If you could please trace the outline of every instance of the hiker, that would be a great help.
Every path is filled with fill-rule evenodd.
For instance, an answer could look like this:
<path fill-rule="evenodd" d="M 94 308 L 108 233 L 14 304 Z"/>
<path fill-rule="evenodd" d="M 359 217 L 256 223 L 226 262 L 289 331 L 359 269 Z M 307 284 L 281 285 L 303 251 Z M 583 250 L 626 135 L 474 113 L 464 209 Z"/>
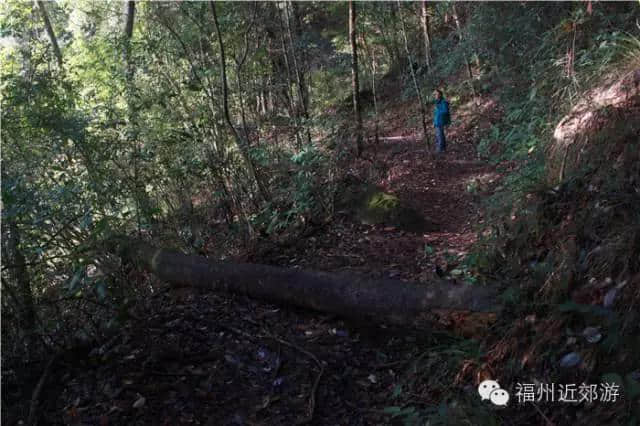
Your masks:
<path fill-rule="evenodd" d="M 436 140 L 436 153 L 442 153 L 446 151 L 446 141 L 444 127 L 450 124 L 449 103 L 445 100 L 441 90 L 437 89 L 434 93 L 435 98 L 434 121 Z"/>

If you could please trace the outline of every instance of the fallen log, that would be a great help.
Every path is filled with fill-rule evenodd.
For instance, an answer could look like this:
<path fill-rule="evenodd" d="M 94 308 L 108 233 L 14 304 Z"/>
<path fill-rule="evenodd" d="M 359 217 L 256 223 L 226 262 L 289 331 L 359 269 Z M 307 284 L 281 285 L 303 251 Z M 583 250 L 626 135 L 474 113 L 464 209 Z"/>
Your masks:
<path fill-rule="evenodd" d="M 144 242 L 124 237 L 110 241 L 108 249 L 126 260 L 153 273 L 160 279 L 176 287 L 196 287 L 218 292 L 232 293 L 281 304 L 287 304 L 369 321 L 397 324 L 419 324 L 427 319 L 430 311 L 434 309 L 494 312 L 498 309 L 495 290 L 475 285 L 461 284 L 454 285 L 441 280 L 428 284 L 418 284 L 388 279 L 376 280 L 361 276 L 307 271 L 256 264 L 218 262 L 202 257 L 158 248 Z"/>

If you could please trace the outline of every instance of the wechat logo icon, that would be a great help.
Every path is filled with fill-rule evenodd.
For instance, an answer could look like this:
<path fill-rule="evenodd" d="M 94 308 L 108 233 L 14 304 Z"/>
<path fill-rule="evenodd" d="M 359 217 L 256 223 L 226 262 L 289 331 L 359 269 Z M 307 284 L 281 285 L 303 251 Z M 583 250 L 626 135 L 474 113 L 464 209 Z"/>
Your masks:
<path fill-rule="evenodd" d="M 478 392 L 482 400 L 490 400 L 494 405 L 501 406 L 506 406 L 510 398 L 509 393 L 505 390 L 500 388 L 500 386 L 497 381 L 489 380 L 483 380 L 478 387 Z"/>

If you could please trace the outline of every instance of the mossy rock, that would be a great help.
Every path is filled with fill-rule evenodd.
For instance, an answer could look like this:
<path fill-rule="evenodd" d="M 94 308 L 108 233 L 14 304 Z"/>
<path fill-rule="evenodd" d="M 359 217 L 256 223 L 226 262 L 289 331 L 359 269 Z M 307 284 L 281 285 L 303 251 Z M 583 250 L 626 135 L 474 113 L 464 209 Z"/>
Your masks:
<path fill-rule="evenodd" d="M 403 204 L 399 198 L 392 194 L 386 193 L 376 186 L 362 182 L 350 182 L 347 186 L 342 188 L 337 205 L 340 210 L 346 210 L 362 223 L 372 225 L 378 225 L 382 224 L 396 227 L 403 230 L 416 233 L 433 231 L 437 229 L 437 225 L 426 219 L 414 209 Z"/>

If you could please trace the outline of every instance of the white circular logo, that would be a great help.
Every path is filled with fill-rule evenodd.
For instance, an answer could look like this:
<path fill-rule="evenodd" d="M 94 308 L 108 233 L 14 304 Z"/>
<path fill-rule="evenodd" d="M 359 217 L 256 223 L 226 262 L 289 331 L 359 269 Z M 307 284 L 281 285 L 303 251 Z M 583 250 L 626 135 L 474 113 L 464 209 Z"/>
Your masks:
<path fill-rule="evenodd" d="M 493 390 L 500 389 L 500 386 L 497 381 L 489 380 L 483 380 L 478 387 L 478 392 L 482 400 L 490 400 L 490 395 Z"/>
<path fill-rule="evenodd" d="M 502 406 L 506 406 L 508 402 L 510 397 L 508 392 L 506 390 L 502 389 L 496 389 L 491 392 L 490 397 L 491 402 L 495 405 Z"/>

